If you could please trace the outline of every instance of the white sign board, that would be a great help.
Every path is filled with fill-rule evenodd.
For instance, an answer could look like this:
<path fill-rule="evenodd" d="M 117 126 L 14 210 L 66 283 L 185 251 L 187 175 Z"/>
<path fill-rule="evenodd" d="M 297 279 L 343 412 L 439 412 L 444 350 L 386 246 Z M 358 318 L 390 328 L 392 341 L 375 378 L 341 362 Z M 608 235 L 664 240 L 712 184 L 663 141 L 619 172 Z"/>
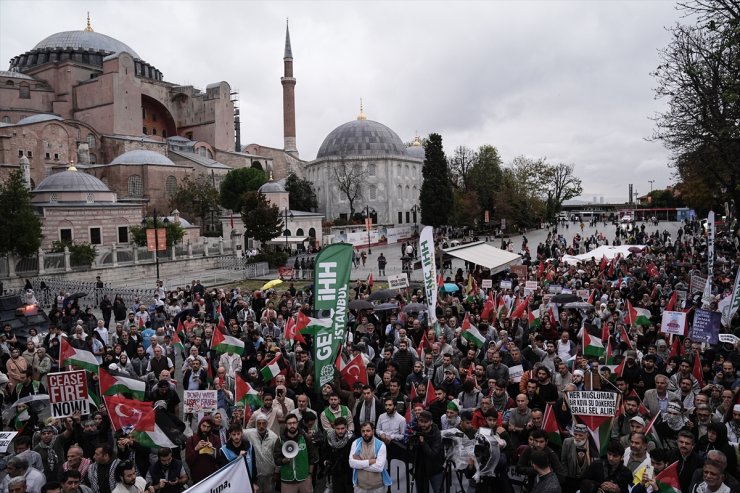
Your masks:
<path fill-rule="evenodd" d="M 183 394 L 184 410 L 185 413 L 215 412 L 217 409 L 217 390 L 184 390 Z"/>
<path fill-rule="evenodd" d="M 408 278 L 406 273 L 400 273 L 402 274 L 392 275 L 388 276 L 388 281 L 389 289 L 400 289 L 405 288 L 409 286 Z"/>
<path fill-rule="evenodd" d="M 512 287 L 512 282 L 510 281 L 500 281 L 500 289 L 511 289 Z"/>
<path fill-rule="evenodd" d="M 509 368 L 509 376 L 512 381 L 516 383 L 520 383 L 524 372 L 523 366 L 521 365 L 516 365 Z"/>
<path fill-rule="evenodd" d="M 572 415 L 599 416 L 615 416 L 617 411 L 617 392 L 587 391 L 574 391 L 568 393 L 568 401 Z"/>
<path fill-rule="evenodd" d="M 2 431 L 4 432 L 0 432 L 0 453 L 6 453 L 9 445 L 18 433 L 16 432 Z"/>
<path fill-rule="evenodd" d="M 483 279 L 481 282 L 481 288 L 485 289 L 489 289 L 493 287 L 493 281 L 490 279 Z"/>
<path fill-rule="evenodd" d="M 724 343 L 727 343 L 735 345 L 740 339 L 734 335 L 732 334 L 726 334 L 722 333 L 718 335 L 719 340 Z"/>
<path fill-rule="evenodd" d="M 683 336 L 685 335 L 686 321 L 686 312 L 668 311 L 664 311 L 663 314 L 660 332 L 667 334 L 671 334 Z"/>
<path fill-rule="evenodd" d="M 77 412 L 84 416 L 90 413 L 88 397 L 88 393 L 86 373 L 83 369 L 64 372 L 47 374 L 49 398 L 51 409 L 51 416 L 54 418 L 61 418 L 71 416 Z"/>
<path fill-rule="evenodd" d="M 584 301 L 588 299 L 590 295 L 590 291 L 587 289 L 580 289 L 576 291 L 576 295 L 579 297 Z"/>

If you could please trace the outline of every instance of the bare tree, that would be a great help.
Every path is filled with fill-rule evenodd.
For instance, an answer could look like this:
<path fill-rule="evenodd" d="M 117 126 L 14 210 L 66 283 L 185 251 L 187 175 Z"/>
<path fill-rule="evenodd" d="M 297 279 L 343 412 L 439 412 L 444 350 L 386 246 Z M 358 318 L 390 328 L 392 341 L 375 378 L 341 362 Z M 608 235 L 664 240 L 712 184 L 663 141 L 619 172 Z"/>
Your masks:
<path fill-rule="evenodd" d="M 343 161 L 333 167 L 333 173 L 338 188 L 343 195 L 348 200 L 350 209 L 350 221 L 355 213 L 355 203 L 362 198 L 362 186 L 366 173 L 362 166 L 354 165 L 349 165 Z"/>
<path fill-rule="evenodd" d="M 458 146 L 455 150 L 453 156 L 447 160 L 450 171 L 452 181 L 454 185 L 463 191 L 468 191 L 471 187 L 471 171 L 477 160 L 477 153 L 473 150 L 465 146 Z"/>

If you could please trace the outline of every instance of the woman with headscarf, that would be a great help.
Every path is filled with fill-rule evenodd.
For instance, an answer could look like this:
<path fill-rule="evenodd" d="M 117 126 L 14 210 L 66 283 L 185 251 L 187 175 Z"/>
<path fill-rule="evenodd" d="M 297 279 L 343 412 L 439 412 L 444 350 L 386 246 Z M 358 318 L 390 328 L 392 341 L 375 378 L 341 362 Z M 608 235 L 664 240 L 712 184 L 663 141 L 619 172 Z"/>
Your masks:
<path fill-rule="evenodd" d="M 727 458 L 727 464 L 726 473 L 736 477 L 737 473 L 737 457 L 734 449 L 729 445 L 728 440 L 727 429 L 724 424 L 712 422 L 707 425 L 707 433 L 699 439 L 696 449 L 702 458 L 706 458 L 709 451 L 717 450 L 725 454 Z"/>

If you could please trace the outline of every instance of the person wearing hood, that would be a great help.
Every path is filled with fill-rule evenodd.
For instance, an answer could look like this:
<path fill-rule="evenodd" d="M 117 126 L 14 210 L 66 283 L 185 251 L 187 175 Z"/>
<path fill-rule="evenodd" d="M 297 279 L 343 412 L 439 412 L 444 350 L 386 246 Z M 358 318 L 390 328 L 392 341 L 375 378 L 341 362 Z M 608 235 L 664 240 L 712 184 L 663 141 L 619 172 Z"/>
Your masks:
<path fill-rule="evenodd" d="M 716 450 L 724 453 L 727 458 L 726 472 L 733 476 L 737 476 L 737 457 L 734 449 L 729 445 L 727 437 L 727 428 L 721 423 L 716 423 L 712 422 L 707 425 L 706 434 L 699 439 L 697 446 L 697 451 L 702 458 L 708 458 L 709 452 Z"/>
<path fill-rule="evenodd" d="M 339 417 L 334 421 L 332 430 L 327 433 L 327 439 L 324 445 L 321 455 L 324 459 L 323 464 L 326 469 L 326 473 L 330 480 L 332 493 L 350 493 L 353 491 L 352 478 L 352 471 L 347 460 L 349 456 L 354 436 L 352 432 L 348 428 L 347 418 Z"/>
<path fill-rule="evenodd" d="M 192 436 L 188 438 L 185 445 L 186 459 L 190 472 L 193 483 L 197 483 L 216 471 L 219 467 L 216 457 L 217 452 L 222 446 L 219 436 L 213 432 L 213 422 L 211 416 L 205 416 L 200 421 L 198 425 L 197 430 Z"/>

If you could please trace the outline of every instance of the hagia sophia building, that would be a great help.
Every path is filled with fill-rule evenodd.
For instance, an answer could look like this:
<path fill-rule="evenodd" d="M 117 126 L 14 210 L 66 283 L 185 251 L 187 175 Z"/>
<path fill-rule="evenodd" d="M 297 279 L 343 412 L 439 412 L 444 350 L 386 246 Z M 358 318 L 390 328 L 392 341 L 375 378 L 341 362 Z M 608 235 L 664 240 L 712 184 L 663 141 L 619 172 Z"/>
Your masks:
<path fill-rule="evenodd" d="M 283 86 L 284 146 L 280 149 L 257 144 L 241 145 L 238 96 L 225 81 L 211 83 L 203 90 L 166 81 L 162 72 L 123 42 L 93 30 L 89 17 L 84 30 L 59 32 L 46 37 L 29 50 L 11 59 L 8 71 L 0 71 L 0 181 L 11 171 L 23 168 L 42 219 L 45 248 L 54 240 L 67 239 L 105 245 L 129 242 L 126 228 L 154 210 L 169 215 L 169 200 L 185 176 L 207 174 L 217 188 L 229 170 L 245 167 L 260 168 L 271 178 L 262 191 L 268 196 L 280 197 L 280 207 L 289 207 L 282 183 L 291 172 L 312 182 L 320 210 L 309 213 L 293 211 L 286 227 L 290 236 L 310 235 L 311 241 L 321 243 L 321 221 L 348 216 L 349 203 L 338 188 L 335 167 L 361 170 L 363 183 L 361 206 L 373 209 L 374 222 L 389 225 L 415 224 L 424 152 L 418 138 L 408 147 L 392 129 L 361 115 L 329 132 L 312 162 L 300 159 L 295 120 L 295 81 L 290 37 L 286 27 Z M 94 202 L 105 196 L 105 204 Z"/>

